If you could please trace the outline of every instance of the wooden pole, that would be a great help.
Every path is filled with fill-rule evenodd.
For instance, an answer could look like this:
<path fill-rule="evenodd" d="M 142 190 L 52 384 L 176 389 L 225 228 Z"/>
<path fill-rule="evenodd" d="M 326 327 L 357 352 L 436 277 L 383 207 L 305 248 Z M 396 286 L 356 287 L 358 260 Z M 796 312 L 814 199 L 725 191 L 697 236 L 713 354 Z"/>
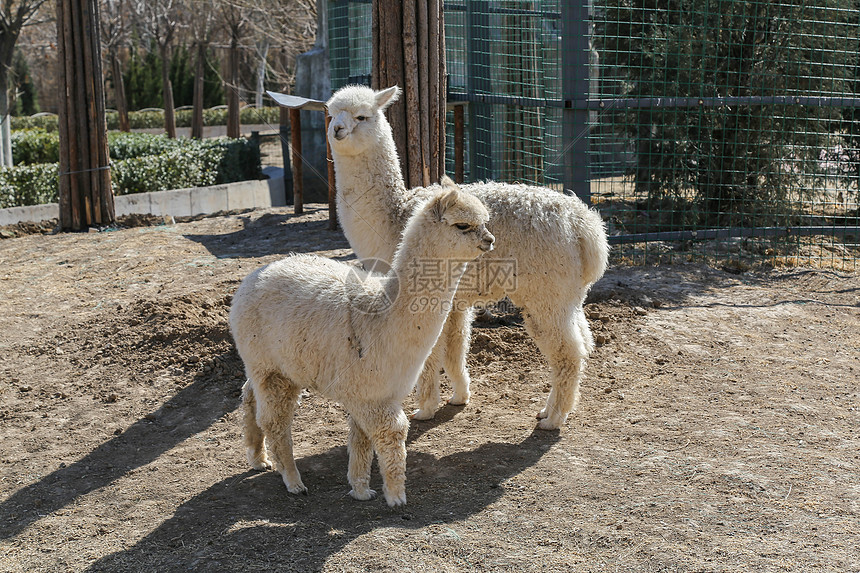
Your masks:
<path fill-rule="evenodd" d="M 417 0 L 417 8 L 418 51 L 419 111 L 420 127 L 418 140 L 420 147 L 420 154 L 417 161 L 420 172 L 420 179 L 414 185 L 427 186 L 431 184 L 430 167 L 430 94 L 429 75 L 435 75 L 439 71 L 429 69 L 429 39 L 430 31 L 428 27 L 428 0 Z"/>
<path fill-rule="evenodd" d="M 60 223 L 63 230 L 82 230 L 92 225 L 104 226 L 115 222 L 114 202 L 110 182 L 109 161 L 105 112 L 103 74 L 101 65 L 98 0 L 57 0 L 57 24 L 60 60 L 58 65 L 61 102 L 58 121 L 60 138 L 59 184 Z"/>
<path fill-rule="evenodd" d="M 406 187 L 425 186 L 439 181 L 445 170 L 445 131 L 446 95 L 444 25 L 441 0 L 372 0 L 373 67 L 372 72 L 372 88 L 383 89 L 397 84 L 403 88 L 403 98 L 388 109 L 388 117 L 401 164 L 401 169 Z"/>
<path fill-rule="evenodd" d="M 440 70 L 440 54 L 439 50 L 441 11 L 440 6 L 440 0 L 429 0 L 427 5 L 429 34 L 428 41 L 428 68 L 430 72 L 428 76 L 428 124 L 427 140 L 429 159 L 430 182 L 435 182 L 441 179 L 445 169 L 444 160 L 444 144 L 440 147 L 440 129 L 444 134 L 445 124 L 445 103 L 439 98 Z M 440 31 L 444 35 L 444 30 Z"/>
<path fill-rule="evenodd" d="M 329 230 L 337 230 L 338 226 L 338 222 L 336 206 L 336 184 L 334 166 L 330 144 L 327 135 L 331 118 L 327 112 L 325 112 L 325 128 L 326 138 L 327 160 L 328 184 Z"/>
<path fill-rule="evenodd" d="M 292 154 L 293 185 L 294 193 L 294 213 L 297 215 L 303 213 L 303 172 L 301 146 L 301 130 L 300 109 L 290 109 L 291 140 Z"/>
<path fill-rule="evenodd" d="M 406 183 L 407 188 L 423 186 L 423 176 L 421 150 L 421 116 L 422 110 L 420 95 L 420 83 L 417 36 L 416 7 L 416 0 L 403 0 L 403 50 L 404 94 L 406 113 L 407 172 L 403 174 L 408 176 Z"/>
<path fill-rule="evenodd" d="M 290 127 L 290 116 L 289 109 L 285 107 L 279 107 L 279 137 L 281 144 L 282 159 L 284 170 L 285 202 L 288 206 L 294 204 L 294 178 L 291 166 L 290 149 L 291 130 Z"/>
<path fill-rule="evenodd" d="M 455 182 L 459 183 L 463 183 L 464 177 L 464 105 L 456 105 L 454 108 L 454 144 Z"/>

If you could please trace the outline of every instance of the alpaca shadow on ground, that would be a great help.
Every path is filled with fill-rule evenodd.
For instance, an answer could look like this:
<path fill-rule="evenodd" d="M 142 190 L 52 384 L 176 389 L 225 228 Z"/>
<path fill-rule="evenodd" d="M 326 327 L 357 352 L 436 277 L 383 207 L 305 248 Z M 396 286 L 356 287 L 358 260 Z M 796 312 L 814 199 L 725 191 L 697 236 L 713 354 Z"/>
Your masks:
<path fill-rule="evenodd" d="M 415 440 L 428 431 L 452 420 L 456 415 L 464 410 L 464 405 L 446 404 L 438 410 L 433 418 L 429 420 L 411 420 L 409 431 L 407 438 L 407 445 Z"/>
<path fill-rule="evenodd" d="M 104 442 L 78 461 L 51 473 L 40 480 L 15 492 L 0 504 L 0 538 L 8 538 L 21 532 L 44 515 L 49 514 L 75 502 L 79 498 L 108 485 L 134 469 L 144 466 L 189 437 L 205 429 L 224 415 L 236 408 L 240 384 L 224 378 L 213 378 L 205 373 L 195 377 L 193 382 L 179 391 L 159 408 L 134 423 L 119 435 Z"/>
<path fill-rule="evenodd" d="M 290 495 L 286 490 L 279 474 L 272 471 L 261 473 L 247 471 L 222 480 L 180 506 L 173 516 L 132 547 L 105 557 L 92 565 L 88 571 L 151 570 L 209 570 L 232 571 L 258 570 L 263 567 L 281 570 L 310 571 L 319 570 L 327 560 L 357 538 L 378 528 L 416 528 L 464 519 L 485 509 L 506 493 L 505 480 L 535 465 L 559 438 L 559 433 L 535 430 L 520 443 L 484 443 L 474 450 L 465 450 L 440 458 L 424 453 L 409 452 L 407 474 L 408 506 L 390 509 L 382 497 L 361 503 L 349 497 L 346 480 L 347 452 L 343 446 L 296 461 L 310 492 L 307 496 Z M 374 468 L 371 486 L 382 492 L 378 470 Z"/>
<path fill-rule="evenodd" d="M 306 252 L 325 251 L 349 248 L 349 244 L 341 231 L 332 231 L 328 229 L 328 220 L 291 221 L 298 216 L 289 213 L 267 213 L 256 219 L 246 216 L 238 217 L 245 227 L 240 230 L 225 234 L 185 235 L 187 239 L 197 242 L 207 248 L 212 255 L 218 258 L 247 258 L 260 257 L 275 254 L 287 254 L 293 252 Z M 327 210 L 320 208 L 307 208 L 306 213 Z"/>

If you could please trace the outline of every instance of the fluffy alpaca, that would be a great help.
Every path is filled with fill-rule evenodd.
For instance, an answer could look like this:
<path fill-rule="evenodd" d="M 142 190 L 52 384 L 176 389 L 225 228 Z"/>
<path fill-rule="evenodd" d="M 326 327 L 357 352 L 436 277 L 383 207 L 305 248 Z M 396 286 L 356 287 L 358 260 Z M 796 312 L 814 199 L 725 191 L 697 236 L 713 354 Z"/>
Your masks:
<path fill-rule="evenodd" d="M 593 348 L 593 340 L 582 307 L 590 286 L 604 274 L 608 256 L 606 233 L 600 216 L 580 200 L 546 188 L 483 181 L 463 187 L 483 201 L 491 214 L 490 230 L 502 237 L 494 252 L 469 266 L 455 298 L 452 312 L 418 382 L 418 409 L 413 416 L 417 419 L 431 419 L 439 405 L 439 372 L 443 366 L 453 384 L 452 404 L 466 404 L 471 396 L 466 361 L 474 306 L 494 302 L 507 295 L 522 311 L 526 327 L 553 369 L 552 388 L 545 407 L 538 413 L 540 429 L 559 429 L 578 402 L 580 379 L 586 358 Z M 382 112 L 400 96 L 396 86 L 378 92 L 363 86 L 348 86 L 335 93 L 326 105 L 332 119 L 328 133 L 336 172 L 338 216 L 352 248 L 360 259 L 391 260 L 399 234 L 416 204 L 434 188 L 405 189 L 391 128 Z"/>
<path fill-rule="evenodd" d="M 301 389 L 306 386 L 343 405 L 349 415 L 349 459 L 348 478 L 354 499 L 366 500 L 376 496 L 369 486 L 373 450 L 378 456 L 386 501 L 392 506 L 406 503 L 405 487 L 406 439 L 409 421 L 401 408 L 442 329 L 464 265 L 451 265 L 451 273 L 425 281 L 419 271 L 431 262 L 450 259 L 467 262 L 492 249 L 494 238 L 487 230 L 488 212 L 479 200 L 449 183 L 419 206 L 406 225 L 401 242 L 393 258 L 392 268 L 387 275 L 374 275 L 350 265 L 311 255 L 294 255 L 256 270 L 243 281 L 235 294 L 230 313 L 230 327 L 249 379 L 243 389 L 245 443 L 248 460 L 255 469 L 270 469 L 266 443 L 290 493 L 306 493 L 293 457 L 291 427 Z"/>

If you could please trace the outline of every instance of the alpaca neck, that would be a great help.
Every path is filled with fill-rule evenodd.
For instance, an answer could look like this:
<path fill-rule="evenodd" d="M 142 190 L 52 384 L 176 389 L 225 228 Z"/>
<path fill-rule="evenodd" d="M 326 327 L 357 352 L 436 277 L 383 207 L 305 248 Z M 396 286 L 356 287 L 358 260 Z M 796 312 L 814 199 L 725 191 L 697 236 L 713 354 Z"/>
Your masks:
<path fill-rule="evenodd" d="M 432 240 L 433 227 L 439 227 L 419 220 L 411 223 L 404 232 L 404 237 L 394 257 L 392 271 L 399 279 L 395 287 L 393 280 L 389 288 L 397 288 L 398 292 L 386 293 L 395 300 L 387 318 L 401 324 L 413 324 L 415 338 L 426 338 L 426 346 L 422 341 L 404 339 L 402 343 L 419 346 L 411 348 L 412 353 L 420 348 L 428 353 L 439 334 L 450 310 L 455 291 L 465 268 L 460 259 L 446 256 Z M 428 216 L 425 212 L 419 218 Z"/>
<path fill-rule="evenodd" d="M 394 252 L 409 214 L 405 207 L 407 195 L 394 143 L 389 129 L 383 129 L 378 144 L 370 147 L 358 155 L 345 155 L 332 151 L 336 174 L 338 215 L 347 238 L 359 259 L 364 260 L 374 258 L 389 262 L 393 260 Z"/>

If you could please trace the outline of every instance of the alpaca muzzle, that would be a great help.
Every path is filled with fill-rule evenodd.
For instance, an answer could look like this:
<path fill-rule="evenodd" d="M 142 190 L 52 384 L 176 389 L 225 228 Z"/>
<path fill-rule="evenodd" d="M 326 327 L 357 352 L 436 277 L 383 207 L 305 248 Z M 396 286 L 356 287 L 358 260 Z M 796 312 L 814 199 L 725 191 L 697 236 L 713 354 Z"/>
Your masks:
<path fill-rule="evenodd" d="M 479 248 L 483 251 L 488 252 L 493 250 L 495 238 L 489 231 L 485 231 L 485 232 L 482 236 L 482 242 Z"/>

